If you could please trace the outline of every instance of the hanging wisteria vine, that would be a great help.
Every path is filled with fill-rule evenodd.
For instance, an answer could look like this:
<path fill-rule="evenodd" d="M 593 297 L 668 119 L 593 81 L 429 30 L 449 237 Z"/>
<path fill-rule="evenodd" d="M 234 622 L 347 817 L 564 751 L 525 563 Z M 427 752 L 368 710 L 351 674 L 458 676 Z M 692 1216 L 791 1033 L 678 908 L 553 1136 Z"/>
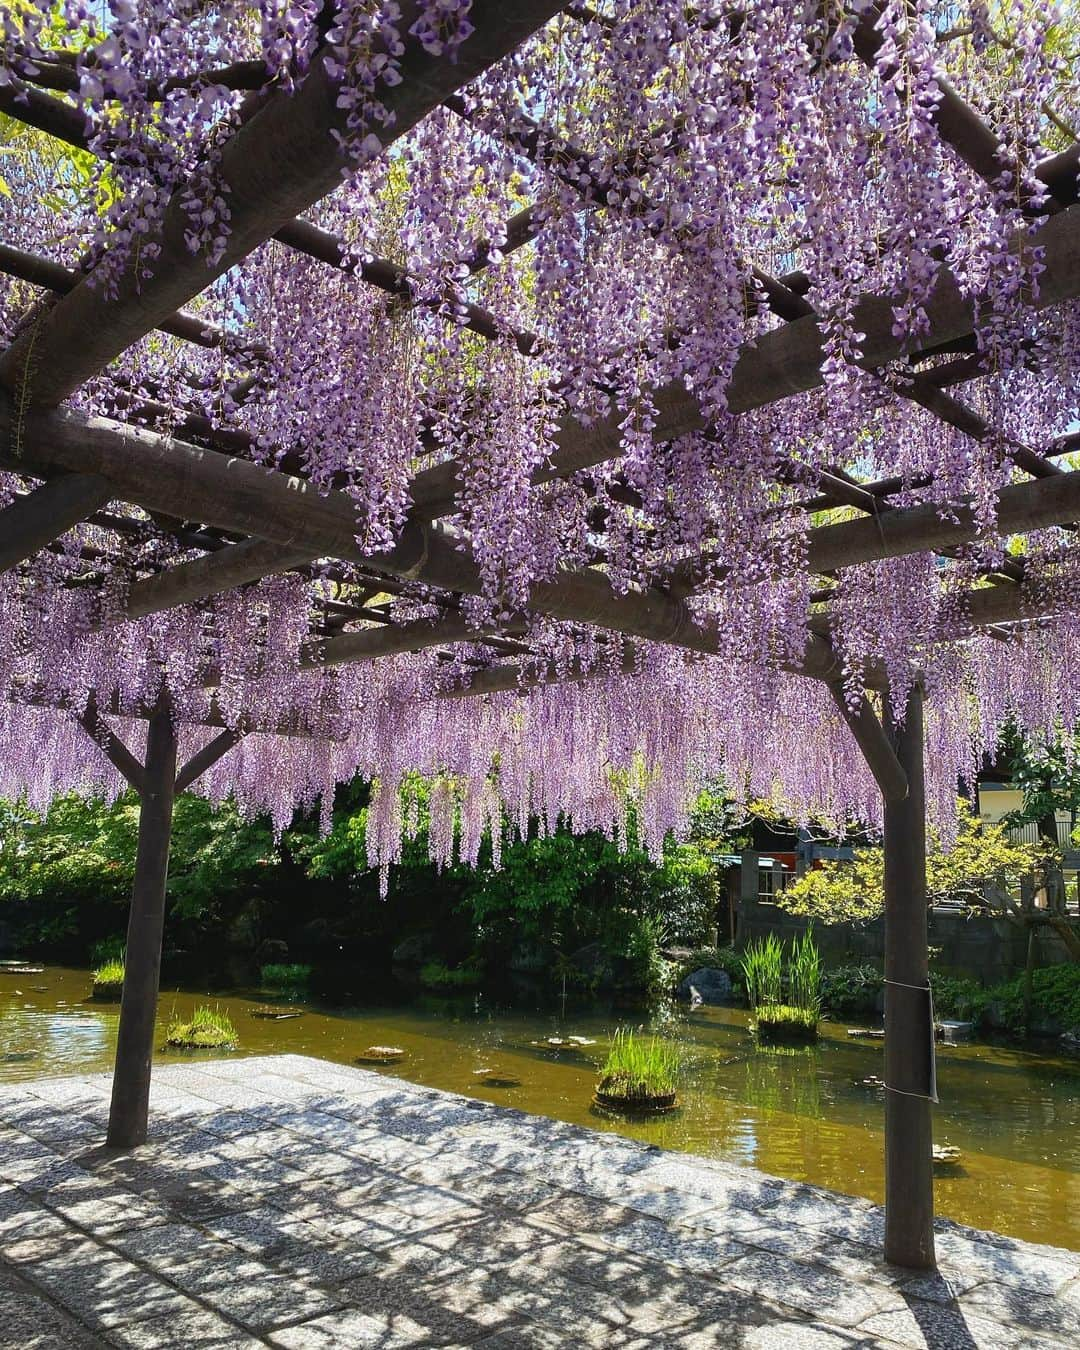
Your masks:
<path fill-rule="evenodd" d="M 795 816 L 879 818 L 879 796 L 827 689 L 797 675 L 810 630 L 833 644 L 847 701 L 886 687 L 899 708 L 917 677 L 928 691 L 929 804 L 940 825 L 1009 720 L 1038 735 L 1076 725 L 1080 623 L 1068 614 L 1080 566 L 1074 534 L 1048 529 L 1023 544 L 998 537 L 998 493 L 1030 455 L 1049 455 L 1080 419 L 1080 315 L 1075 302 L 1040 308 L 1041 226 L 1058 210 L 1045 166 L 1076 137 L 1080 91 L 1066 54 L 1080 45 L 1080 20 L 1052 4 L 769 0 L 738 6 L 668 0 L 608 0 L 569 9 L 383 150 L 411 51 L 456 64 L 475 33 L 471 0 L 214 0 L 20 0 L 0 17 L 0 105 L 13 113 L 44 89 L 76 118 L 66 148 L 23 126 L 1 164 L 6 247 L 49 257 L 111 295 L 126 268 L 150 276 L 166 229 L 215 269 L 233 229 L 223 150 L 269 99 L 293 97 L 314 74 L 333 82 L 345 165 L 340 186 L 306 215 L 332 259 L 271 239 L 209 285 L 191 308 L 205 327 L 197 342 L 154 331 L 77 392 L 72 406 L 210 444 L 351 496 L 361 551 L 387 553 L 409 523 L 414 475 L 453 460 L 458 468 L 443 533 L 476 564 L 478 583 L 464 598 L 331 560 L 190 606 L 125 620 L 129 586 L 200 553 L 201 541 L 119 503 L 0 580 L 0 789 L 41 803 L 65 787 L 116 793 L 122 782 L 73 719 L 91 704 L 136 743 L 140 716 L 164 695 L 193 750 L 222 725 L 249 733 L 196 787 L 270 814 L 283 829 L 296 805 L 331 807 L 335 784 L 360 772 L 374 781 L 368 856 L 384 873 L 415 826 L 414 775 L 431 779 L 429 840 L 436 862 L 477 858 L 482 837 L 568 820 L 622 838 L 629 805 L 648 849 L 682 828 L 694 789 L 720 774 L 736 794 L 781 797 Z M 817 584 L 807 570 L 807 530 L 836 517 L 828 483 L 890 479 L 879 509 L 969 510 L 977 537 L 962 549 L 837 567 Z M 619 595 L 677 586 L 717 655 L 695 655 L 532 612 L 535 588 L 588 565 L 601 568 Z M 361 604 L 381 594 L 391 624 L 464 611 L 476 639 L 360 665 L 321 666 L 321 640 L 367 623 Z M 767 333 L 816 318 L 822 334 L 820 382 L 776 403 L 733 393 L 741 360 Z M 488 637 L 510 624 L 528 691 L 459 698 L 472 676 L 505 655 Z M 993 575 L 1020 588 L 1027 607 L 1007 630 L 974 627 L 967 598 Z M 0 342 L 31 332 L 49 298 L 36 284 L 0 277 Z M 935 347 L 930 313 L 944 281 L 974 306 L 971 340 Z M 964 99 L 994 147 L 988 162 L 942 135 L 941 111 Z M 867 358 L 866 296 L 885 297 L 897 354 L 883 365 Z M 556 472 L 567 426 L 603 441 L 593 459 Z M 694 396 L 697 419 L 665 435 L 672 388 Z M 941 405 L 962 378 L 964 408 Z M 0 503 L 25 486 L 5 474 Z M 1064 191 L 1076 199 L 1075 155 Z"/>

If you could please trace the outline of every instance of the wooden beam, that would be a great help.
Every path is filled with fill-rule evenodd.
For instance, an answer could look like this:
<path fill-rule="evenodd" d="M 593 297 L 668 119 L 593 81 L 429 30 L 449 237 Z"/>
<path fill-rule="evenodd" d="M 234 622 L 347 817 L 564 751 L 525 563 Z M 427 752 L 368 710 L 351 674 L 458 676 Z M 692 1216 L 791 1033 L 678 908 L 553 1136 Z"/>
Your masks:
<path fill-rule="evenodd" d="M 256 465 L 71 410 L 28 413 L 21 423 L 21 468 L 26 471 L 32 457 L 49 456 L 43 471 L 78 470 L 99 473 L 113 484 L 116 496 L 170 515 L 186 516 L 318 556 L 341 557 L 400 577 L 466 593 L 480 593 L 481 579 L 475 564 L 453 537 L 436 528 L 407 524 L 394 550 L 378 555 L 364 555 L 355 539 L 355 504 L 343 491 L 321 494 L 307 483 Z M 717 651 L 716 634 L 700 627 L 684 604 L 654 591 L 616 593 L 606 575 L 588 568 L 535 586 L 530 607 L 554 617 L 606 627 L 622 633 L 707 653 Z M 937 505 L 900 509 L 872 518 L 821 527 L 809 533 L 810 570 L 818 571 L 969 541 L 977 536 L 969 507 L 957 505 L 958 522 L 942 519 Z M 999 526 L 1004 533 L 1020 532 L 1080 518 L 1080 472 L 1005 487 L 999 495 Z M 9 399 L 0 394 L 0 462 L 9 462 L 14 413 Z M 837 664 L 812 658 L 809 672 L 826 679 L 835 676 Z"/>
<path fill-rule="evenodd" d="M 893 510 L 880 515 L 818 527 L 808 533 L 807 569 L 813 573 L 829 572 L 842 567 L 968 543 L 979 537 L 972 509 L 968 503 L 953 503 L 949 508 L 949 519 L 942 519 L 942 508 L 935 503 Z M 1080 470 L 1024 483 L 1008 484 L 998 492 L 998 535 L 1018 534 L 1080 519 Z"/>
<path fill-rule="evenodd" d="M 144 786 L 144 767 L 128 749 L 123 742 L 104 721 L 98 710 L 95 697 L 91 696 L 86 709 L 76 718 L 88 735 L 134 789 L 141 794 Z"/>
<path fill-rule="evenodd" d="M 462 612 L 453 612 L 436 621 L 425 619 L 342 634 L 307 646 L 301 657 L 301 667 L 316 668 L 355 663 L 395 654 L 415 652 L 437 646 L 466 642 L 484 642 L 487 638 L 504 634 L 524 632 L 526 626 L 523 621 L 513 621 L 496 626 L 478 628 L 468 622 Z"/>
<path fill-rule="evenodd" d="M 848 704 L 845 690 L 838 682 L 829 682 L 828 689 L 841 716 L 849 728 L 886 802 L 901 802 L 908 796 L 909 786 L 905 771 L 877 715 L 866 696 L 862 696 L 857 707 L 853 710 Z"/>
<path fill-rule="evenodd" d="M 742 345 L 727 391 L 729 409 L 737 413 L 771 404 L 822 386 L 823 338 L 816 315 L 793 320 Z M 1045 248 L 1046 271 L 1040 276 L 1040 294 L 1033 307 L 1043 308 L 1080 296 L 1080 204 L 1057 213 L 1033 234 L 1017 240 L 1017 249 Z M 533 477 L 534 483 L 547 482 L 619 457 L 622 453 L 621 414 L 611 414 L 585 429 L 570 415 L 563 418 L 557 434 L 558 447 Z M 866 294 L 856 305 L 852 323 L 864 334 L 861 367 L 874 370 L 910 353 L 911 340 L 893 333 L 895 298 Z M 952 275 L 945 273 L 927 303 L 928 335 L 919 339 L 920 347 L 967 336 L 974 330 L 975 310 L 972 298 L 962 293 Z M 653 438 L 660 443 L 705 428 L 706 422 L 697 401 L 679 381 L 653 392 L 658 414 Z M 460 484 L 457 461 L 451 460 L 419 472 L 412 481 L 412 495 L 416 518 L 430 520 L 451 511 Z"/>
<path fill-rule="evenodd" d="M 236 729 L 225 729 L 186 762 L 176 775 L 173 793 L 178 794 L 186 790 L 204 773 L 228 753 L 244 736 L 244 731 Z"/>
<path fill-rule="evenodd" d="M 311 561 L 313 554 L 309 551 L 259 539 L 247 539 L 196 559 L 176 565 L 152 576 L 136 580 L 130 587 L 124 613 L 127 619 L 135 619 L 212 596 L 276 573 L 287 571 Z"/>
<path fill-rule="evenodd" d="M 48 406 L 62 401 L 116 357 L 323 196 L 335 190 L 350 163 L 334 133 L 345 133 L 348 110 L 338 106 L 339 85 L 317 55 L 303 84 L 293 96 L 276 91 L 222 148 L 215 175 L 219 190 L 229 203 L 229 235 L 224 251 L 214 263 L 187 248 L 184 191 L 176 192 L 166 209 L 163 226 L 149 242 L 159 250 L 148 268 L 145 249 L 126 263 L 112 287 L 104 288 L 85 277 L 42 318 L 32 333 L 21 334 L 0 360 L 0 384 L 20 391 L 24 402 Z M 469 16 L 476 30 L 461 46 L 454 61 L 426 53 L 416 38 L 407 37 L 400 61 L 400 84 L 380 87 L 379 97 L 391 116 L 371 129 L 383 148 L 407 132 L 445 98 L 513 50 L 563 7 L 560 0 L 474 0 Z M 414 5 L 403 5 L 402 32 L 408 32 Z"/>
<path fill-rule="evenodd" d="M 18 498 L 0 514 L 0 573 L 9 570 L 33 555 L 106 504 L 113 495 L 111 485 L 97 474 L 59 474 L 27 495 Z"/>

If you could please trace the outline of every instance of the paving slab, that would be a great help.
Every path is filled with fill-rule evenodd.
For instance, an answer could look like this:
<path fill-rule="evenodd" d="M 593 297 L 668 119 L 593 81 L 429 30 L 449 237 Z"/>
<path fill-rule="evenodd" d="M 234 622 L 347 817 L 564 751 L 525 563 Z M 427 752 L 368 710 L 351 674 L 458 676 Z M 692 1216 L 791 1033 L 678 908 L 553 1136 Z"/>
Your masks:
<path fill-rule="evenodd" d="M 166 1066 L 154 1074 L 151 1138 L 145 1147 L 120 1155 L 101 1147 L 109 1095 L 108 1077 L 97 1075 L 4 1085 L 0 1096 L 0 1350 L 86 1350 L 107 1346 L 139 1350 L 219 1350 L 477 1347 L 481 1350 L 728 1350 L 1052 1350 L 1080 1344 L 1080 1255 L 940 1222 L 938 1228 L 939 1273 L 919 1274 L 888 1266 L 880 1257 L 884 1213 L 867 1202 L 719 1161 L 675 1153 L 314 1058 L 281 1055 Z"/>

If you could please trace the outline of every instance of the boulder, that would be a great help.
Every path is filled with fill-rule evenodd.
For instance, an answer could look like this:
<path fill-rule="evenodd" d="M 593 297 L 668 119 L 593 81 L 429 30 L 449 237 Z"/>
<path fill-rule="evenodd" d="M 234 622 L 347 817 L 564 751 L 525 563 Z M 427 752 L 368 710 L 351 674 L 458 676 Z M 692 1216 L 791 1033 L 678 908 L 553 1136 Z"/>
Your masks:
<path fill-rule="evenodd" d="M 276 939 L 264 939 L 256 948 L 254 958 L 258 965 L 275 964 L 284 964 L 288 962 L 289 956 L 288 944 L 284 941 Z"/>
<path fill-rule="evenodd" d="M 394 948 L 392 954 L 392 964 L 406 966 L 422 966 L 439 954 L 435 935 L 429 931 L 422 931 L 410 935 L 402 939 Z"/>
<path fill-rule="evenodd" d="M 685 976 L 679 983 L 676 990 L 677 997 L 689 1001 L 693 1004 L 722 1005 L 732 1002 L 732 982 L 726 971 L 713 967 L 703 967 Z"/>

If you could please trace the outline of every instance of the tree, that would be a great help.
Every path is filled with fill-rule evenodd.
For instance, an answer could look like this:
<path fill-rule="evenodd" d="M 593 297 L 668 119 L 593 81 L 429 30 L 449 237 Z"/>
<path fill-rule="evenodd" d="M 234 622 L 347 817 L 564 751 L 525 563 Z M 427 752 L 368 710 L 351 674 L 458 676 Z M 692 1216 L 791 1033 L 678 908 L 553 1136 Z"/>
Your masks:
<path fill-rule="evenodd" d="M 1003 825 L 987 825 L 974 816 L 968 804 L 961 799 L 956 840 L 947 850 L 932 830 L 928 837 L 927 866 L 927 891 L 929 903 L 958 902 L 974 910 L 996 907 L 1007 911 L 1006 896 L 1021 880 L 1042 866 L 1044 851 L 1037 845 L 1012 843 Z M 856 849 L 854 862 L 827 861 L 802 876 L 777 897 L 778 903 L 793 913 L 825 923 L 866 922 L 880 917 L 884 911 L 884 852 L 880 846 Z M 995 906 L 994 895 L 1001 897 Z"/>

